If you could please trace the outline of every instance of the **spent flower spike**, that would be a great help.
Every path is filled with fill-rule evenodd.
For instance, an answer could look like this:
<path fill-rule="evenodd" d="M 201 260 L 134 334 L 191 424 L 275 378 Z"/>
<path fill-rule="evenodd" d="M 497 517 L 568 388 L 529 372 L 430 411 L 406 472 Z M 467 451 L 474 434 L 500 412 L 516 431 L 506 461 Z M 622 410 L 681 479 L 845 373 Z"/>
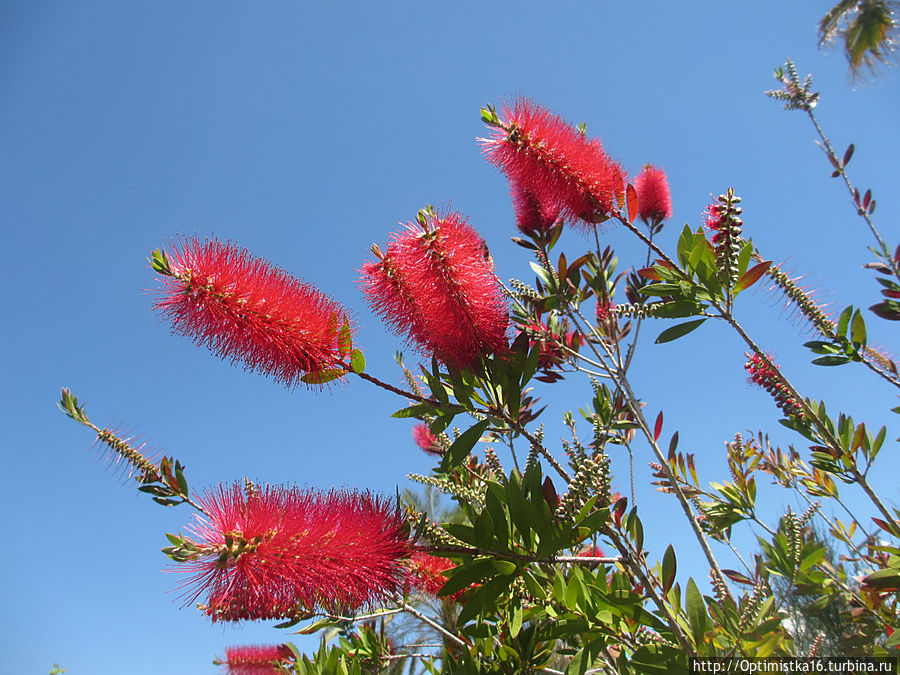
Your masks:
<path fill-rule="evenodd" d="M 302 381 L 313 385 L 341 375 L 340 361 L 343 353 L 341 333 L 349 331 L 349 320 L 343 307 L 313 287 L 230 242 L 211 240 L 186 239 L 180 240 L 169 254 L 153 252 L 153 267 L 163 278 L 163 286 L 153 308 L 171 322 L 173 332 L 188 336 L 227 361 L 243 363 L 247 369 L 270 375 L 290 387 Z"/>
<path fill-rule="evenodd" d="M 395 233 L 385 253 L 373 247 L 378 261 L 364 263 L 361 272 L 361 284 L 368 303 L 393 332 L 405 336 L 426 353 L 432 354 L 449 366 L 459 369 L 471 368 L 483 357 L 507 349 L 506 334 L 509 321 L 508 310 L 485 243 L 461 214 L 454 211 L 441 216 L 429 208 L 420 212 L 416 222 L 407 224 L 401 232 Z"/>
<path fill-rule="evenodd" d="M 237 484 L 209 491 L 199 500 L 207 517 L 198 517 L 189 529 L 199 540 L 192 544 L 195 553 L 182 562 L 182 569 L 191 575 L 184 585 L 189 602 L 205 596 L 205 612 L 215 621 L 280 619 L 318 610 L 335 612 L 350 611 L 372 604 L 402 588 L 409 573 L 403 563 L 411 553 L 407 527 L 396 505 L 365 492 L 333 490 L 328 493 L 283 486 L 266 486 L 247 491 Z"/>
<path fill-rule="evenodd" d="M 539 205 L 538 212 L 549 215 L 554 213 L 568 220 L 582 220 L 588 223 L 600 222 L 615 209 L 615 202 L 623 195 L 625 188 L 625 175 L 620 165 L 607 155 L 599 140 L 591 139 L 558 116 L 527 99 L 519 98 L 510 105 L 502 106 L 502 118 L 488 124 L 493 128 L 490 137 L 479 139 L 487 159 L 507 175 L 515 194 L 525 193 Z"/>

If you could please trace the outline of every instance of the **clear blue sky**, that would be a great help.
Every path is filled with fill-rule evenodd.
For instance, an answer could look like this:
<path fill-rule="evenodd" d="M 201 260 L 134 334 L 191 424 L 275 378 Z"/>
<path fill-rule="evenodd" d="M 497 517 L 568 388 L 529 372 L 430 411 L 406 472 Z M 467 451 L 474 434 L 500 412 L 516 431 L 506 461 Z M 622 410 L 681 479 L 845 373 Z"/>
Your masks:
<path fill-rule="evenodd" d="M 286 636 L 265 626 L 213 626 L 193 608 L 181 609 L 172 590 L 180 580 L 166 569 L 163 532 L 182 529 L 190 513 L 157 507 L 94 461 L 89 433 L 54 410 L 60 386 L 72 386 L 97 424 L 117 423 L 185 462 L 195 489 L 248 476 L 258 481 L 364 487 L 392 493 L 410 471 L 427 473 L 431 462 L 411 444 L 409 421 L 387 419 L 400 402 L 357 381 L 322 393 L 287 389 L 229 366 L 170 332 L 149 310 L 153 283 L 147 253 L 180 234 L 229 238 L 321 288 L 352 310 L 372 373 L 398 382 L 391 356 L 399 344 L 364 306 L 355 279 L 369 248 L 426 203 L 449 204 L 466 213 L 490 246 L 502 277 L 529 278 L 526 253 L 507 242 L 515 232 L 505 180 L 479 156 L 479 106 L 506 96 L 528 95 L 588 129 L 634 175 L 646 161 L 667 169 L 676 213 L 662 240 L 670 247 L 685 221 L 696 225 L 709 198 L 732 184 L 744 198 L 746 229 L 766 255 L 809 277 L 834 307 L 876 302 L 874 275 L 859 268 L 868 258 L 865 234 L 799 113 L 788 113 L 764 97 L 773 69 L 791 55 L 821 92 L 820 117 L 840 148 L 857 143 L 851 174 L 878 199 L 877 221 L 888 240 L 896 242 L 900 88 L 897 70 L 853 88 L 840 52 L 817 52 L 815 24 L 831 3 L 510 2 L 476 3 L 6 2 L 0 4 L 0 216 L 4 232 L 3 447 L 6 480 L 0 501 L 7 523 L 6 552 L 0 561 L 4 606 L 0 627 L 0 673 L 46 673 L 55 660 L 74 674 L 212 673 L 211 659 L 228 645 L 283 640 Z M 667 435 L 680 428 L 683 449 L 696 451 L 706 480 L 723 480 L 722 443 L 739 430 L 770 429 L 783 444 L 798 440 L 774 424 L 773 402 L 745 381 L 741 343 L 723 327 L 707 325 L 678 344 L 651 346 L 663 323 L 649 328 L 634 378 L 651 414 L 664 409 Z M 740 315 L 800 386 L 859 416 L 872 407 L 871 424 L 887 422 L 894 393 L 852 367 L 826 373 L 809 365 L 794 324 L 771 295 L 751 293 Z M 685 539 L 672 502 L 648 488 L 647 454 L 638 456 L 639 505 L 656 554 L 670 535 Z M 549 439 L 559 438 L 559 414 L 587 400 L 587 383 L 572 380 L 564 398 L 543 388 L 554 409 L 545 415 Z M 890 443 L 875 478 L 889 502 L 896 503 L 896 444 Z M 872 342 L 896 347 L 896 326 L 871 318 Z M 604 234 L 629 265 L 638 249 L 621 231 Z M 706 580 L 705 571 L 688 544 L 679 570 Z M 574 234 L 566 243 L 574 254 L 584 242 Z"/>

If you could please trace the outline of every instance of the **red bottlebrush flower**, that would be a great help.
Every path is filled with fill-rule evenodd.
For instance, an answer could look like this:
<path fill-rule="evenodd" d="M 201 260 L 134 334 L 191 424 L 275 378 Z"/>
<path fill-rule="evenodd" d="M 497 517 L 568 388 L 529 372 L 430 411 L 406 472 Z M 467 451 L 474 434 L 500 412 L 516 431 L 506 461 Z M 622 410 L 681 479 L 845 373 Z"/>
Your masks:
<path fill-rule="evenodd" d="M 522 233 L 527 235 L 538 232 L 547 231 L 559 218 L 560 206 L 557 202 L 542 203 L 534 194 L 516 183 L 512 183 L 511 188 L 512 199 L 516 215 L 516 226 Z"/>
<path fill-rule="evenodd" d="M 220 665 L 226 666 L 228 675 L 272 675 L 285 672 L 283 668 L 288 667 L 296 661 L 290 648 L 285 645 L 275 646 L 245 646 L 231 647 L 226 650 L 226 661 Z"/>
<path fill-rule="evenodd" d="M 351 491 L 320 492 L 280 486 L 243 490 L 239 485 L 210 491 L 199 501 L 208 517 L 198 517 L 190 530 L 201 539 L 184 568 L 194 574 L 186 583 L 190 602 L 206 593 L 205 610 L 215 620 L 231 621 L 290 618 L 303 611 L 352 611 L 403 588 L 408 575 L 403 562 L 409 555 L 408 530 L 396 505 L 366 493 Z"/>
<path fill-rule="evenodd" d="M 785 383 L 778 370 L 768 365 L 760 354 L 755 353 L 751 354 L 746 354 L 748 360 L 744 367 L 749 374 L 750 381 L 760 386 L 769 393 L 786 416 L 802 419 L 804 415 L 802 407 L 794 397 L 790 389 Z"/>
<path fill-rule="evenodd" d="M 581 549 L 577 554 L 578 557 L 603 557 L 604 555 L 603 551 L 599 547 L 595 545 L 588 545 Z"/>
<path fill-rule="evenodd" d="M 619 164 L 609 158 L 598 139 L 589 139 L 558 116 L 529 100 L 521 98 L 501 110 L 505 120 L 495 127 L 490 138 L 480 139 L 487 159 L 503 171 L 517 190 L 524 190 L 533 197 L 545 213 L 557 212 L 566 219 L 581 219 L 587 222 L 596 222 L 615 209 L 614 201 L 624 193 L 625 175 Z"/>
<path fill-rule="evenodd" d="M 639 204 L 638 213 L 641 219 L 648 223 L 658 223 L 671 217 L 672 213 L 671 197 L 666 175 L 664 170 L 646 164 L 642 171 L 637 177 L 634 182 Z"/>
<path fill-rule="evenodd" d="M 456 601 L 470 588 L 474 588 L 475 584 L 447 596 L 437 596 L 438 593 L 449 578 L 444 573 L 455 568 L 456 564 L 446 558 L 431 555 L 417 550 L 411 557 L 411 563 L 413 570 L 413 577 L 412 582 L 414 586 L 427 595 L 441 598 L 445 600 Z"/>
<path fill-rule="evenodd" d="M 419 224 L 409 223 L 403 231 L 395 234 L 386 252 L 375 250 L 380 260 L 363 264 L 361 282 L 369 305 L 395 333 L 403 334 L 424 350 L 453 368 L 470 368 L 482 357 L 505 349 L 508 312 L 484 242 L 460 214 L 453 212 L 444 216 L 424 212 Z"/>
<path fill-rule="evenodd" d="M 302 380 L 315 382 L 317 378 L 337 367 L 341 357 L 339 336 L 347 315 L 343 307 L 314 288 L 232 243 L 210 240 L 202 243 L 195 239 L 182 241 L 169 255 L 164 275 L 164 287 L 153 307 L 172 322 L 173 332 L 188 336 L 221 357 L 232 362 L 243 362 L 246 368 L 269 375 L 292 387 Z"/>
<path fill-rule="evenodd" d="M 431 431 L 426 423 L 419 423 L 413 427 L 412 434 L 416 443 L 424 452 L 435 455 L 442 455 L 444 451 L 437 439 Z"/>

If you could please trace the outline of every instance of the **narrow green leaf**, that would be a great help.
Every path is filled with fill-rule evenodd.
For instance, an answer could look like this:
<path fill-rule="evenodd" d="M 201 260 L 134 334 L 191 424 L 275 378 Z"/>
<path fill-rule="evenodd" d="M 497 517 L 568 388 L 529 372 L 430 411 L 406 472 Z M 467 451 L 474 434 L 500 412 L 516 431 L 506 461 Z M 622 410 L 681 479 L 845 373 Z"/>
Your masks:
<path fill-rule="evenodd" d="M 522 608 L 521 604 L 515 604 L 512 608 L 512 614 L 509 621 L 509 634 L 511 638 L 515 638 L 519 633 L 522 626 L 523 616 Z"/>
<path fill-rule="evenodd" d="M 813 360 L 811 363 L 815 365 L 826 366 L 835 366 L 845 364 L 851 361 L 851 357 L 835 354 L 833 355 L 829 355 L 821 356 Z"/>
<path fill-rule="evenodd" d="M 449 579 L 438 592 L 438 596 L 444 596 L 451 595 L 463 590 L 474 583 L 480 583 L 486 578 L 496 576 L 496 571 L 491 560 L 484 559 L 471 562 L 468 562 L 453 569 L 448 572 Z"/>
<path fill-rule="evenodd" d="M 687 583 L 685 600 L 688 619 L 694 638 L 696 644 L 700 644 L 705 633 L 708 619 L 705 604 L 702 596 L 693 578 L 689 578 Z"/>
<path fill-rule="evenodd" d="M 660 344 L 674 340 L 683 336 L 691 332 L 700 326 L 706 319 L 704 318 L 690 321 L 670 327 L 662 332 L 655 341 L 656 344 Z"/>
<path fill-rule="evenodd" d="M 857 309 L 852 319 L 851 328 L 851 341 L 854 343 L 864 345 L 866 344 L 866 329 L 864 319 L 860 310 Z"/>
<path fill-rule="evenodd" d="M 435 409 L 433 405 L 429 403 L 418 403 L 411 406 L 399 410 L 392 414 L 392 418 L 403 418 L 418 417 L 427 414 L 434 413 Z"/>
<path fill-rule="evenodd" d="M 841 312 L 836 329 L 836 332 L 839 337 L 845 336 L 854 308 L 851 304 Z"/>
<path fill-rule="evenodd" d="M 667 548 L 664 554 L 662 564 L 662 574 L 661 579 L 663 586 L 663 593 L 666 594 L 674 583 L 677 569 L 677 565 L 675 553 L 671 543 Z"/>
<path fill-rule="evenodd" d="M 441 472 L 448 472 L 454 468 L 463 461 L 481 437 L 489 424 L 488 420 L 483 420 L 461 434 L 453 443 L 444 455 L 440 468 Z"/>
<path fill-rule="evenodd" d="M 350 350 L 352 345 L 352 335 L 350 325 L 348 320 L 345 317 L 338 336 L 338 346 L 340 355 L 343 356 L 347 354 Z"/>
<path fill-rule="evenodd" d="M 187 498 L 189 495 L 188 484 L 181 468 L 176 468 L 175 473 L 176 480 L 179 487 L 179 493 Z"/>

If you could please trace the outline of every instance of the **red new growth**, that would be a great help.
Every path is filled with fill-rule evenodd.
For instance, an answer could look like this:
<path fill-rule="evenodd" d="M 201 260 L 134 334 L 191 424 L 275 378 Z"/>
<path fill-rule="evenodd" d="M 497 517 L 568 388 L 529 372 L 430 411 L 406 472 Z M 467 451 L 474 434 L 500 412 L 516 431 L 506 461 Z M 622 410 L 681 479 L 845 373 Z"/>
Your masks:
<path fill-rule="evenodd" d="M 294 660 L 293 652 L 285 644 L 275 646 L 247 646 L 231 647 L 226 650 L 226 660 L 224 664 L 229 675 L 273 675 L 286 672 L 284 668 L 290 667 Z"/>
<path fill-rule="evenodd" d="M 625 191 L 625 177 L 621 167 L 606 154 L 599 140 L 588 138 L 559 117 L 529 100 L 521 98 L 501 110 L 503 119 L 498 127 L 493 127 L 491 137 L 480 139 L 486 158 L 505 173 L 513 187 L 513 192 L 522 191 L 534 199 L 544 214 L 557 214 L 566 219 L 598 222 L 615 209 L 615 202 Z"/>
<path fill-rule="evenodd" d="M 634 186 L 638 196 L 639 203 L 638 214 L 642 220 L 648 223 L 658 223 L 671 217 L 672 213 L 671 197 L 666 175 L 663 170 L 647 164 L 634 181 Z"/>
<path fill-rule="evenodd" d="M 163 276 L 164 287 L 153 307 L 172 322 L 173 332 L 187 336 L 226 360 L 243 363 L 247 369 L 270 375 L 289 386 L 295 386 L 300 380 L 315 382 L 316 376 L 335 367 L 340 360 L 339 333 L 347 317 L 343 307 L 314 288 L 232 243 L 210 240 L 202 243 L 195 239 L 183 240 L 168 254 L 170 274 Z"/>
<path fill-rule="evenodd" d="M 322 610 L 335 613 L 352 611 L 375 602 L 403 588 L 409 574 L 403 562 L 410 554 L 407 531 L 397 506 L 367 493 L 333 490 L 326 493 L 284 486 L 244 489 L 236 485 L 207 492 L 200 502 L 208 518 L 198 517 L 190 529 L 198 538 L 199 555 L 185 562 L 183 568 L 193 576 L 185 583 L 189 602 L 206 595 L 205 610 L 213 620 L 231 621 L 290 618 L 301 612 Z"/>
<path fill-rule="evenodd" d="M 361 271 L 361 283 L 369 305 L 395 333 L 405 336 L 424 351 L 455 368 L 471 368 L 482 357 L 505 349 L 508 312 L 501 289 L 493 273 L 493 265 L 484 242 L 460 214 L 452 212 L 444 216 L 423 212 L 421 223 L 408 223 L 404 230 L 394 235 L 385 253 L 375 250 L 379 261 L 365 263 Z"/>

